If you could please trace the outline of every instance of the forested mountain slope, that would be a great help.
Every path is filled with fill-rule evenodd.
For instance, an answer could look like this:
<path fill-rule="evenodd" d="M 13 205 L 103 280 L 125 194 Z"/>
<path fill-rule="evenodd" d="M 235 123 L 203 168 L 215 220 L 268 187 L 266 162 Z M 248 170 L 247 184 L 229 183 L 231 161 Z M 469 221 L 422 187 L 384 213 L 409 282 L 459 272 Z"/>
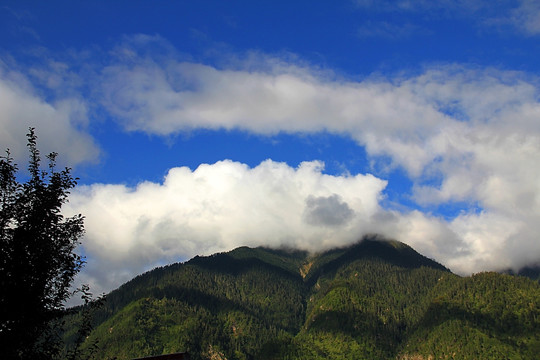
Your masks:
<path fill-rule="evenodd" d="M 503 273 L 506 273 L 512 275 L 522 276 L 535 280 L 540 283 L 540 265 L 531 265 L 523 267 L 516 272 L 512 270 L 508 270 Z"/>
<path fill-rule="evenodd" d="M 193 359 L 414 359 L 442 358 L 469 359 L 515 358 L 535 359 L 540 350 L 540 287 L 538 283 L 525 278 L 489 273 L 463 278 L 454 275 L 441 265 L 419 254 L 408 246 L 396 241 L 382 241 L 371 237 L 345 249 L 336 249 L 314 256 L 301 251 L 241 248 L 208 257 L 196 257 L 188 262 L 155 269 L 132 280 L 110 294 L 106 304 L 95 316 L 96 328 L 87 340 L 88 345 L 98 340 L 97 358 L 128 359 L 143 356 L 188 351 Z"/>

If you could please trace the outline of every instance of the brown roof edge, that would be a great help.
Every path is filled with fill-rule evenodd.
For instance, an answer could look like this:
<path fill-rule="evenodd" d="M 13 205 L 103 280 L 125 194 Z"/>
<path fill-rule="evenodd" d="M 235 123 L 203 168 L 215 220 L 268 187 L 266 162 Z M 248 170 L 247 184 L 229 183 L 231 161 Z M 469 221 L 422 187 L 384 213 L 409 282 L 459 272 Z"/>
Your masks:
<path fill-rule="evenodd" d="M 161 355 L 155 356 L 151 356 L 132 359 L 135 360 L 189 360 L 190 358 L 188 353 L 174 353 L 172 354 Z"/>

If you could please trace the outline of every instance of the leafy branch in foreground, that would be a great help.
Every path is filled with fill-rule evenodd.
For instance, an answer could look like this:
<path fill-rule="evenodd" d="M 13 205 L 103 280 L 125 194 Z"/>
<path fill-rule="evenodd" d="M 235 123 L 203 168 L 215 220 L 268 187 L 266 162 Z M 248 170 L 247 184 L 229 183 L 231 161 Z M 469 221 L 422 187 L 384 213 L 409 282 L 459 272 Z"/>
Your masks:
<path fill-rule="evenodd" d="M 48 170 L 42 170 L 40 153 L 37 147 L 37 137 L 34 129 L 30 128 L 26 138 L 29 151 L 28 179 L 24 183 L 20 183 L 17 178 L 18 168 L 8 150 L 5 156 L 0 157 L 0 289 L 0 343 L 4 344 L 2 351 L 4 357 L 11 359 L 51 359 L 59 354 L 63 346 L 58 330 L 54 325 L 65 312 L 65 303 L 74 294 L 70 289 L 75 276 L 79 273 L 85 262 L 75 251 L 84 232 L 83 216 L 79 214 L 71 217 L 64 217 L 61 212 L 62 205 L 67 202 L 70 189 L 74 188 L 77 183 L 69 168 L 59 171 L 55 170 L 57 153 L 48 154 Z"/>

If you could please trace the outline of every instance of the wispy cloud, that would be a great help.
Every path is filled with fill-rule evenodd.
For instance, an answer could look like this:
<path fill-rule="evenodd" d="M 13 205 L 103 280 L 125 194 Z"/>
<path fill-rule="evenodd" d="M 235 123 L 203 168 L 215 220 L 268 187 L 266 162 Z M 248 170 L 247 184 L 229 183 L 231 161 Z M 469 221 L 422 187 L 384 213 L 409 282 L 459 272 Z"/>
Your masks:
<path fill-rule="evenodd" d="M 536 35 L 540 34 L 540 2 L 533 0 L 522 0 L 517 8 L 512 11 L 509 18 L 510 22 L 519 28 L 524 32 L 531 35 Z"/>
<path fill-rule="evenodd" d="M 397 1 L 387 0 L 376 1 L 370 0 L 358 0 L 354 2 L 360 9 L 369 11 L 382 12 L 389 12 L 411 14 L 425 14 L 431 17 L 442 18 L 468 18 L 475 17 L 475 22 L 479 27 L 496 29 L 509 26 L 517 32 L 531 36 L 540 34 L 540 3 L 535 0 L 505 0 L 496 2 L 484 0 L 472 0 L 464 1 L 446 0 L 438 1 L 416 0 L 401 0 Z M 399 30 L 399 25 L 392 24 L 389 28 L 395 27 Z"/>
<path fill-rule="evenodd" d="M 489 2 L 486 0 L 441 0 L 437 1 L 421 0 L 356 0 L 355 3 L 359 8 L 369 10 L 383 12 L 439 12 L 443 15 L 449 16 L 458 12 L 474 12 L 482 9 L 488 6 Z M 506 5 L 512 1 L 502 0 Z"/>
<path fill-rule="evenodd" d="M 64 164 L 75 165 L 82 162 L 93 162 L 97 161 L 100 151 L 94 140 L 87 132 L 88 120 L 88 104 L 76 93 L 68 94 L 62 86 L 64 80 L 63 67 L 59 64 L 55 64 L 57 71 L 31 69 L 23 73 L 14 69 L 0 62 L 0 126 L 2 130 L 0 134 L 0 142 L 3 147 L 3 151 L 9 148 L 12 156 L 19 162 L 23 162 L 27 157 L 26 145 L 23 139 L 29 127 L 36 127 L 39 138 L 40 148 L 43 153 L 56 152 L 62 154 L 60 161 Z M 37 77 L 51 88 L 62 88 L 60 96 L 49 98 L 34 86 Z"/>

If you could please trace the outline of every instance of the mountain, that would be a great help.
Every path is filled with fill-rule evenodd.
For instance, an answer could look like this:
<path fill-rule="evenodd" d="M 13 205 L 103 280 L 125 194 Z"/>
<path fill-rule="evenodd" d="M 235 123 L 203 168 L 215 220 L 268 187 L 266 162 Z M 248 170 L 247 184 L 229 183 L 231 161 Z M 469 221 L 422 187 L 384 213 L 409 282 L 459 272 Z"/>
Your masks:
<path fill-rule="evenodd" d="M 194 258 L 187 262 L 157 268 L 133 279 L 108 295 L 106 304 L 94 316 L 95 329 L 86 341 L 87 347 L 97 342 L 96 358 L 129 359 L 144 356 L 188 351 L 193 359 L 433 359 L 443 358 L 464 359 L 535 359 L 540 351 L 540 284 L 526 278 L 494 273 L 483 273 L 468 277 L 458 277 L 440 264 L 423 256 L 403 243 L 371 237 L 351 246 L 313 255 L 300 251 L 241 247 L 230 252 Z M 67 318 L 68 323 L 77 321 L 76 317 Z"/>
<path fill-rule="evenodd" d="M 518 272 L 519 277 L 520 276 L 524 276 L 536 281 L 540 282 L 540 265 L 532 265 L 521 268 Z"/>
<path fill-rule="evenodd" d="M 517 276 L 523 276 L 531 279 L 536 281 L 540 283 L 540 265 L 530 265 L 520 268 L 517 272 L 510 269 L 502 272 L 504 273 Z"/>

